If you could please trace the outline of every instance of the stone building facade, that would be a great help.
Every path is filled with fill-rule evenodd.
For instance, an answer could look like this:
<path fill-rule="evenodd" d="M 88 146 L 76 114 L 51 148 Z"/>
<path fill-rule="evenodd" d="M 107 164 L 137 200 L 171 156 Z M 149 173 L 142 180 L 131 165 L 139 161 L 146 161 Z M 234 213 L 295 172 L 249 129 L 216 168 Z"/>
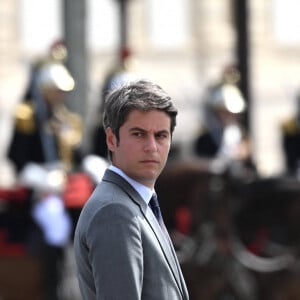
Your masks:
<path fill-rule="evenodd" d="M 128 0 L 128 43 L 133 52 L 133 57 L 137 64 L 136 70 L 145 76 L 151 78 L 160 83 L 174 98 L 180 111 L 177 130 L 174 138 L 180 145 L 183 157 L 190 155 L 190 145 L 197 131 L 201 117 L 199 109 L 203 93 L 207 85 L 217 80 L 224 66 L 235 61 L 235 34 L 232 11 L 232 0 L 176 0 L 177 8 L 183 5 L 185 15 L 183 17 L 185 27 L 184 38 L 179 42 L 176 38 L 180 33 L 174 27 L 173 37 L 169 36 L 177 44 L 170 47 L 156 43 L 153 24 L 164 19 L 148 10 L 156 8 L 159 1 L 149 0 Z M 267 176 L 282 172 L 284 168 L 280 143 L 280 133 L 279 126 L 283 119 L 293 113 L 295 96 L 300 85 L 300 46 L 282 43 L 275 33 L 274 22 L 274 5 L 282 0 L 271 0 L 265 1 L 253 0 L 249 1 L 250 39 L 250 85 L 252 97 L 251 110 L 251 133 L 255 160 L 261 174 Z M 9 141 L 13 107 L 22 95 L 27 75 L 24 61 L 34 60 L 35 54 L 23 48 L 20 28 L 22 12 L 21 0 L 1 0 L 0 5 L 0 87 L 0 141 L 1 145 L 0 156 L 1 165 L 6 166 L 6 146 Z M 106 74 L 116 59 L 116 49 L 112 47 L 105 47 L 101 49 L 88 49 L 89 65 L 89 85 L 88 114 L 93 112 L 99 103 L 99 90 Z M 164 10 L 166 23 L 172 17 L 172 7 Z M 96 118 L 92 116 L 84 116 L 88 120 Z M 117 0 L 111 0 L 111 5 L 116 5 Z M 103 12 L 99 11 L 99 18 L 104 17 Z"/>

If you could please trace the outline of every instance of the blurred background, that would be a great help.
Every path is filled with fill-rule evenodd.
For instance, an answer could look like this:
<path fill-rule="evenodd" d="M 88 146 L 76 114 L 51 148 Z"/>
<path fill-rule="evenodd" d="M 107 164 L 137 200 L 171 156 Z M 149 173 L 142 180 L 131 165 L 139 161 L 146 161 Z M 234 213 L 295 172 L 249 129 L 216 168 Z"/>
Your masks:
<path fill-rule="evenodd" d="M 178 123 L 175 132 L 171 157 L 180 162 L 202 157 L 198 137 L 210 127 L 205 122 L 216 117 L 210 114 L 221 107 L 239 118 L 243 130 L 229 140 L 242 139 L 243 132 L 247 133 L 246 145 L 241 155 L 246 152 L 255 178 L 261 181 L 292 175 L 292 179 L 297 179 L 298 156 L 291 172 L 284 142 L 284 134 L 297 131 L 300 88 L 300 20 L 298 16 L 300 2 L 296 0 L 82 0 L 1 0 L 0 8 L 0 185 L 3 189 L 1 212 L 8 210 L 4 200 L 23 196 L 11 191 L 16 185 L 19 170 L 8 156 L 10 145 L 13 139 L 16 107 L 23 102 L 30 86 L 33 66 L 52 57 L 56 45 L 63 45 L 67 54 L 60 61 L 68 70 L 74 79 L 75 87 L 68 90 L 65 103 L 68 108 L 82 119 L 81 155 L 99 154 L 95 148 L 95 131 L 100 125 L 103 95 L 112 87 L 128 79 L 139 77 L 150 79 L 160 84 L 173 98 L 179 110 Z M 11 270 L 14 263 L 26 269 L 30 266 L 34 275 L 39 266 L 20 259 L 19 250 L 11 252 L 12 247 L 0 257 L 2 264 Z M 69 300 L 78 298 L 72 263 L 72 249 L 67 247 L 67 262 L 70 268 L 70 283 Z M 250 293 L 242 292 L 240 298 L 226 293 L 220 296 L 203 295 L 192 299 L 265 299 Z M 237 100 L 240 106 L 235 112 L 227 107 L 225 94 Z M 2 296 L 0 288 L 0 299 L 42 299 L 32 297 Z M 229 164 L 233 161 L 225 146 L 221 151 Z M 0 281 L 11 287 L 2 273 Z M 257 186 L 247 186 L 247 192 L 256 190 Z M 244 216 L 244 211 L 238 217 L 237 225 Z M 169 229 L 175 221 L 170 217 Z M 180 240 L 179 250 L 186 241 Z M 11 253 L 15 253 L 14 260 L 10 261 Z M 232 89 L 222 89 L 229 84 Z M 268 199 L 275 195 L 266 193 Z M 255 218 L 259 209 L 255 206 Z M 277 299 L 300 299 L 296 297 Z M 293 146 L 300 149 L 296 141 Z M 178 211 L 174 208 L 172 216 Z M 282 200 L 287 197 L 283 192 Z M 182 204 L 178 199 L 178 208 Z"/>
<path fill-rule="evenodd" d="M 112 0 L 68 1 L 51 0 L 40 3 L 33 0 L 5 1 L 1 2 L 1 87 L 0 91 L 1 137 L 1 161 L 5 164 L 6 146 L 10 137 L 11 117 L 14 106 L 20 99 L 28 79 L 29 65 L 38 58 L 47 54 L 50 46 L 59 38 L 66 41 L 71 58 L 69 64 L 73 74 L 79 83 L 73 94 L 72 107 L 83 116 L 86 126 L 92 126 L 94 108 L 99 106 L 101 87 L 107 74 L 118 63 L 120 52 L 125 46 L 130 52 L 135 70 L 144 76 L 158 81 L 174 98 L 180 110 L 178 125 L 175 139 L 179 142 L 184 153 L 188 152 L 191 141 L 197 132 L 201 116 L 200 103 L 207 87 L 219 79 L 224 67 L 233 63 L 240 66 L 243 92 L 248 102 L 249 126 L 253 143 L 253 151 L 258 170 L 263 176 L 282 172 L 285 167 L 278 135 L 280 123 L 296 109 L 296 96 L 299 91 L 299 38 L 299 22 L 296 14 L 299 4 L 296 0 L 242 1 L 227 0 L 219 1 L 179 0 L 162 2 L 157 0 L 141 1 L 136 0 L 122 1 Z"/>

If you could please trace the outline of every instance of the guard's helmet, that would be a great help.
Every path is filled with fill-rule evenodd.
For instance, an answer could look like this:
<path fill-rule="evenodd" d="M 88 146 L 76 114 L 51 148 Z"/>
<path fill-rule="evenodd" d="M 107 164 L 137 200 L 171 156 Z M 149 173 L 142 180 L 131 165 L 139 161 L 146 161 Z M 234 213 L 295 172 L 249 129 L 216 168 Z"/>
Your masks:
<path fill-rule="evenodd" d="M 246 103 L 244 98 L 241 92 L 237 86 L 229 83 L 225 83 L 218 86 L 211 90 L 210 98 L 208 100 L 208 105 L 213 109 L 224 109 L 230 112 L 235 114 L 244 112 L 246 108 Z"/>
<path fill-rule="evenodd" d="M 230 64 L 223 69 L 221 77 L 221 82 L 215 86 L 211 88 L 208 96 L 207 103 L 208 109 L 215 110 L 221 109 L 229 112 L 234 114 L 238 114 L 244 112 L 246 108 L 246 102 L 238 86 L 238 82 L 240 81 L 240 73 L 234 64 Z"/>
<path fill-rule="evenodd" d="M 63 64 L 55 62 L 50 62 L 40 67 L 40 68 L 37 75 L 37 81 L 38 87 L 42 90 L 50 88 L 54 88 L 63 91 L 68 92 L 73 90 L 75 85 L 75 82 L 72 76 L 65 66 Z"/>

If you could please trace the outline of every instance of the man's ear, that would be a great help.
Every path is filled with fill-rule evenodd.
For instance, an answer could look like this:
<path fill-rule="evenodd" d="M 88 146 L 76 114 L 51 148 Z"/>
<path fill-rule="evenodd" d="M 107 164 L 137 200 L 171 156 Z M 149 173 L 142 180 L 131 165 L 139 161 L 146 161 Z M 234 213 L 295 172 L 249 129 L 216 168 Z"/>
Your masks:
<path fill-rule="evenodd" d="M 114 152 L 115 147 L 117 146 L 117 142 L 116 137 L 111 128 L 109 126 L 106 130 L 106 141 L 108 149 L 112 152 Z"/>

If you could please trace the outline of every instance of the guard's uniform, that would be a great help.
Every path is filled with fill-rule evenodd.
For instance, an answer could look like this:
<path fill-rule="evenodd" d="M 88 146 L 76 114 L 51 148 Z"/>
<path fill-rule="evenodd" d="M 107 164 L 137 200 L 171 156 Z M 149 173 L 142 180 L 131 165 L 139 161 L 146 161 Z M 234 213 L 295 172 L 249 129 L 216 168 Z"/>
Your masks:
<path fill-rule="evenodd" d="M 293 175 L 295 175 L 300 166 L 300 127 L 299 123 L 296 118 L 291 118 L 283 123 L 282 126 L 282 145 L 284 153 L 284 155 L 286 163 L 287 172 Z"/>
<path fill-rule="evenodd" d="M 81 118 L 76 114 L 70 112 L 65 106 L 61 106 L 59 110 L 49 113 L 48 117 L 43 121 L 39 121 L 36 114 L 36 109 L 33 101 L 26 101 L 17 105 L 15 117 L 15 126 L 8 154 L 9 159 L 14 163 L 19 172 L 28 162 L 43 163 L 59 161 L 63 162 L 69 170 L 72 166 L 74 161 L 79 155 L 79 147 L 82 136 L 82 125 Z M 45 135 L 49 140 L 44 142 Z M 51 152 L 47 155 L 46 151 Z M 51 148 L 46 149 L 47 146 Z"/>
<path fill-rule="evenodd" d="M 38 65 L 33 74 L 34 76 L 30 83 L 30 92 L 25 95 L 30 96 L 16 106 L 15 119 L 11 143 L 8 150 L 8 157 L 16 167 L 16 171 L 20 173 L 28 163 L 35 163 L 42 166 L 46 164 L 60 164 L 67 173 L 72 171 L 80 154 L 80 147 L 82 136 L 82 124 L 80 116 L 69 111 L 63 104 L 63 93 L 72 90 L 74 86 L 74 80 L 63 65 L 54 61 Z M 45 300 L 59 300 L 58 287 L 60 280 L 61 264 L 64 258 L 64 248 L 71 238 L 72 224 L 71 219 L 64 207 L 63 200 L 60 193 L 53 193 L 49 190 L 37 191 L 28 200 L 28 214 L 31 219 L 32 228 L 28 228 L 30 248 L 39 252 L 33 252 L 41 255 L 43 289 L 45 293 Z M 53 205 L 57 208 L 54 212 Z"/>

